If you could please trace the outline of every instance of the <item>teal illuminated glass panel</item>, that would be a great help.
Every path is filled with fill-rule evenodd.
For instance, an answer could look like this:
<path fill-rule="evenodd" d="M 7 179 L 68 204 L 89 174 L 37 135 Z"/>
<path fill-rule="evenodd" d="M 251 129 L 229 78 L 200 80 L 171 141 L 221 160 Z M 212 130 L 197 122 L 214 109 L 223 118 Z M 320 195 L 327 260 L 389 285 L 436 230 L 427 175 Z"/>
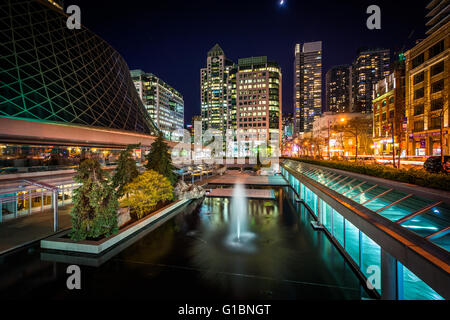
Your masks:
<path fill-rule="evenodd" d="M 404 266 L 399 263 L 400 274 L 401 278 L 400 281 L 403 281 L 403 285 L 399 287 L 403 287 L 403 300 L 444 300 L 442 296 L 437 293 L 430 287 L 412 272 Z"/>
<path fill-rule="evenodd" d="M 318 175 L 316 174 L 318 173 L 313 170 L 308 170 L 304 172 L 302 172 L 303 174 L 308 176 L 309 177 L 316 175 Z"/>
<path fill-rule="evenodd" d="M 325 183 L 325 186 L 331 186 L 337 183 L 341 180 L 345 179 L 347 177 L 340 175 L 335 175 L 333 178 L 329 179 L 327 183 Z"/>
<path fill-rule="evenodd" d="M 362 181 L 360 180 L 357 180 L 353 181 L 348 184 L 343 186 L 338 189 L 336 189 L 336 191 L 342 194 L 353 188 L 362 183 Z"/>
<path fill-rule="evenodd" d="M 381 272 L 381 250 L 380 246 L 367 236 L 363 233 L 361 233 L 362 238 L 361 239 L 361 249 L 362 257 L 361 270 L 366 277 L 374 276 L 374 270 Z M 381 283 L 377 283 L 379 288 L 375 288 L 381 293 Z M 377 277 L 373 277 L 376 278 L 381 279 L 381 274 Z M 372 284 L 376 286 L 376 282 Z"/>
<path fill-rule="evenodd" d="M 321 183 L 325 185 L 329 182 L 334 179 L 338 176 L 340 175 L 336 174 L 331 174 L 333 175 L 329 175 L 323 178 L 321 182 Z"/>
<path fill-rule="evenodd" d="M 332 218 L 332 209 L 328 204 L 324 202 L 323 213 L 323 224 L 330 232 L 331 234 Z"/>
<path fill-rule="evenodd" d="M 450 206 L 444 203 L 433 208 L 402 223 L 401 225 L 422 236 L 425 237 L 434 233 L 449 226 L 450 226 Z"/>
<path fill-rule="evenodd" d="M 345 194 L 346 197 L 351 198 L 352 198 L 358 195 L 363 193 L 365 191 L 374 186 L 375 185 L 367 182 L 366 181 L 363 185 L 359 186 Z"/>
<path fill-rule="evenodd" d="M 386 209 L 379 212 L 383 216 L 393 221 L 395 221 L 411 213 L 415 212 L 432 204 L 435 201 L 425 199 L 414 195 Z"/>
<path fill-rule="evenodd" d="M 408 195 L 408 194 L 405 193 L 400 191 L 394 190 L 391 191 L 363 205 L 373 211 L 377 211 L 387 206 L 388 205 L 392 204 L 392 203 L 401 199 Z"/>
<path fill-rule="evenodd" d="M 359 265 L 359 261 L 360 247 L 359 249 L 360 241 L 360 234 L 359 229 L 355 227 L 352 223 L 347 220 L 345 220 L 345 249 L 357 265 Z"/>
<path fill-rule="evenodd" d="M 443 232 L 437 236 L 430 239 L 430 241 L 443 248 L 448 251 L 450 251 L 450 230 Z"/>
<path fill-rule="evenodd" d="M 336 183 L 331 185 L 330 187 L 332 190 L 336 190 L 343 186 L 344 185 L 350 182 L 353 178 L 349 177 L 344 178 L 346 179 L 340 180 L 340 181 Z"/>
<path fill-rule="evenodd" d="M 317 214 L 317 195 L 315 195 L 312 191 L 305 187 L 305 202 L 311 209 L 316 216 Z"/>
<path fill-rule="evenodd" d="M 388 190 L 388 188 L 382 186 L 378 186 L 374 188 L 363 193 L 364 194 L 359 195 L 353 199 L 355 201 L 359 203 L 363 203 L 371 199 Z"/>
<path fill-rule="evenodd" d="M 329 180 L 332 175 L 328 174 L 323 174 L 319 176 L 317 180 L 319 183 L 324 184 L 328 181 L 329 181 Z"/>
<path fill-rule="evenodd" d="M 333 210 L 333 235 L 344 248 L 344 218 L 335 210 Z"/>

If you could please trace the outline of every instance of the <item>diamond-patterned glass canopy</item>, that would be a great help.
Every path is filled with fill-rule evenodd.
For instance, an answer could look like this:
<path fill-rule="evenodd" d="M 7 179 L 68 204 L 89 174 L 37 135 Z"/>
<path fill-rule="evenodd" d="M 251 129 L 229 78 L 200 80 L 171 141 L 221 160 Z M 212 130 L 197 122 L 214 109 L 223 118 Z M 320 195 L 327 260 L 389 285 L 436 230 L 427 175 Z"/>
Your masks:
<path fill-rule="evenodd" d="M 131 79 L 128 67 L 121 55 L 102 39 L 86 28 L 70 30 L 66 25 L 67 17 L 60 11 L 35 0 L 1 0 L 0 8 L 0 116 L 49 122 L 59 122 L 131 131 L 148 134 L 155 134 L 158 130 L 142 104 Z"/>

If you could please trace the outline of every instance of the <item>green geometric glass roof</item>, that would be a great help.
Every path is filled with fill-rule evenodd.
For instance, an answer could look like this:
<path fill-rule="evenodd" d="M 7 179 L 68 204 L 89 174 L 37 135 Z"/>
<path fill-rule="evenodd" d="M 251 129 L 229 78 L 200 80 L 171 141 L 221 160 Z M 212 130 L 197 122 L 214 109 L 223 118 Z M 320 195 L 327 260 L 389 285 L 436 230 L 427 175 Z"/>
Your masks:
<path fill-rule="evenodd" d="M 49 122 L 59 122 L 125 130 L 154 135 L 158 130 L 147 113 L 137 93 L 131 78 L 127 64 L 118 52 L 97 35 L 85 28 L 71 30 L 66 27 L 67 17 L 61 12 L 37 1 L 29 0 L 2 0 L 0 6 L 0 102 L 0 116 Z"/>

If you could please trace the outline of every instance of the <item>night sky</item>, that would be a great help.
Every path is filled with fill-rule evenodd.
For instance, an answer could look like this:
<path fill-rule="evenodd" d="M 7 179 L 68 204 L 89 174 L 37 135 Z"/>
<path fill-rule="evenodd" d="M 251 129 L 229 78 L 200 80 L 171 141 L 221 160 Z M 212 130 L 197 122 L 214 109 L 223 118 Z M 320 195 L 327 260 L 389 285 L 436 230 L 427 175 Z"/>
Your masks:
<path fill-rule="evenodd" d="M 82 24 L 98 34 L 122 54 L 131 69 L 141 69 L 155 74 L 182 93 L 185 101 L 185 123 L 189 124 L 193 115 L 200 114 L 200 68 L 204 67 L 208 50 L 218 42 L 229 59 L 237 62 L 238 58 L 264 55 L 280 64 L 283 74 L 283 112 L 292 112 L 294 45 L 300 42 L 323 41 L 323 79 L 327 70 L 334 65 L 351 63 L 360 47 L 384 47 L 393 50 L 409 49 L 417 39 L 424 38 L 426 6 L 429 0 L 373 0 L 347 1 L 329 0 L 284 0 L 284 5 L 280 6 L 280 0 L 234 0 L 214 1 L 196 0 L 186 1 L 164 0 L 129 0 L 121 1 L 65 0 L 65 5 L 75 4 L 81 6 Z M 381 30 L 368 30 L 366 26 L 366 9 L 371 3 L 381 7 Z"/>

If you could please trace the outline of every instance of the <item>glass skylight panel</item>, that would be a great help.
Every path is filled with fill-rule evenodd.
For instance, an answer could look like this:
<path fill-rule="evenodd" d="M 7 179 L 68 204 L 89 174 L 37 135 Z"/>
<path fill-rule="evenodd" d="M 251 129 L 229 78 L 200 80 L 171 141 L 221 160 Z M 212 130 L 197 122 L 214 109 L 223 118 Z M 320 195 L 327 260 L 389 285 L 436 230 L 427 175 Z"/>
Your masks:
<path fill-rule="evenodd" d="M 373 211 L 377 211 L 393 203 L 394 202 L 399 200 L 407 196 L 409 194 L 400 191 L 394 190 L 391 191 L 375 199 L 370 201 L 363 205 Z"/>
<path fill-rule="evenodd" d="M 440 219 L 429 212 L 419 215 L 408 220 L 402 223 L 401 226 L 406 228 L 423 237 L 426 237 L 448 226 L 449 222 Z"/>
<path fill-rule="evenodd" d="M 450 230 L 449 230 L 445 232 L 444 232 L 435 238 L 429 240 L 432 242 L 448 251 L 450 251 Z"/>
<path fill-rule="evenodd" d="M 383 186 L 376 186 L 376 187 L 365 192 L 353 198 L 354 201 L 359 203 L 363 203 L 371 199 L 388 190 L 388 188 Z"/>
<path fill-rule="evenodd" d="M 329 175 L 327 176 L 322 178 L 322 182 L 321 183 L 325 185 L 327 183 L 331 180 L 337 177 L 339 175 L 335 173 L 331 174 L 333 175 Z"/>
<path fill-rule="evenodd" d="M 404 227 L 407 228 L 416 233 L 420 235 L 425 237 L 430 235 L 449 226 L 450 226 L 450 205 L 444 203 L 425 211 L 425 212 L 406 221 L 400 224 Z M 436 236 L 436 239 L 445 235 L 445 231 L 440 235 Z"/>
<path fill-rule="evenodd" d="M 417 211 L 431 205 L 434 201 L 413 195 L 404 200 L 381 211 L 378 213 L 391 220 L 395 221 L 402 218 L 407 215 Z"/>
<path fill-rule="evenodd" d="M 341 180 L 342 180 L 347 177 L 337 174 L 333 177 L 334 178 L 329 179 L 327 183 L 326 182 L 325 186 L 333 186 L 331 185 L 335 184 Z"/>
<path fill-rule="evenodd" d="M 334 190 L 336 190 L 343 186 L 344 185 L 350 182 L 353 178 L 349 177 L 346 177 L 342 180 L 341 180 L 337 183 L 331 185 L 330 188 Z"/>
<path fill-rule="evenodd" d="M 374 184 L 366 182 L 360 186 L 357 187 L 345 194 L 346 197 L 351 198 L 355 196 L 360 194 L 366 190 L 374 186 Z"/>
<path fill-rule="evenodd" d="M 342 186 L 338 189 L 336 189 L 336 191 L 342 194 L 351 189 L 362 183 L 364 181 L 359 180 L 355 180 L 346 185 Z"/>

